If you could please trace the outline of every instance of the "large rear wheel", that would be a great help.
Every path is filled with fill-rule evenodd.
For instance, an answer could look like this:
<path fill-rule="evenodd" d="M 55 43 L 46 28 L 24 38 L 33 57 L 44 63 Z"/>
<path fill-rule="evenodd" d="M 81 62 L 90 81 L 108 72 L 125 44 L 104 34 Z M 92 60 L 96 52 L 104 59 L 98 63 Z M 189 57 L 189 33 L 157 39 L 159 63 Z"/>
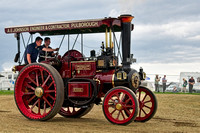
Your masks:
<path fill-rule="evenodd" d="M 28 65 L 22 69 L 17 78 L 15 85 L 15 101 L 18 108 L 21 113 L 27 118 L 33 120 L 42 120 L 42 121 L 50 119 L 55 116 L 62 106 L 64 98 L 64 86 L 63 81 L 60 75 L 57 71 L 56 69 L 49 65 L 41 63 L 33 63 L 29 65 Z"/>
<path fill-rule="evenodd" d="M 114 124 L 125 125 L 129 124 L 130 123 L 136 118 L 138 110 L 138 102 L 136 97 L 133 91 L 128 88 L 124 87 L 116 87 L 107 92 L 104 98 L 103 105 L 103 110 L 104 114 L 108 121 L 109 121 Z M 125 113 L 128 113 L 128 115 L 125 115 Z M 125 98 L 126 96 L 126 100 L 124 100 Z"/>

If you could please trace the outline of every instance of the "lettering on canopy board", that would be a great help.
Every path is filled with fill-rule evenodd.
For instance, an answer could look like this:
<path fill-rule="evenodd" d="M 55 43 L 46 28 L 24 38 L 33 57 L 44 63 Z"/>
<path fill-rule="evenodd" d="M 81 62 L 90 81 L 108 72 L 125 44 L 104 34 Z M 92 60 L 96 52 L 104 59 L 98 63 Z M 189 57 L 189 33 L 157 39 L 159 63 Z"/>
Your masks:
<path fill-rule="evenodd" d="M 10 28 L 6 28 L 5 31 L 7 33 L 13 33 L 28 32 L 33 32 L 46 31 L 61 30 L 73 29 L 82 28 L 86 28 L 99 27 L 99 25 L 100 25 L 98 21 L 90 21 L 88 22 L 81 22 L 71 23 L 55 24 L 44 25 L 32 26 L 18 27 Z"/>

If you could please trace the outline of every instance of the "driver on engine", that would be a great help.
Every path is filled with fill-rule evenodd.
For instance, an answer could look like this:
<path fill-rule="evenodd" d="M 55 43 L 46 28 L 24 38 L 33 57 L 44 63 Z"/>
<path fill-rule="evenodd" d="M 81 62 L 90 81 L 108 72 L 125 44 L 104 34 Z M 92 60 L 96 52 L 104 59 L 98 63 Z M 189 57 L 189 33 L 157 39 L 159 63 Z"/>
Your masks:
<path fill-rule="evenodd" d="M 55 53 L 52 51 L 44 51 L 43 49 L 39 51 L 39 57 L 38 61 L 41 62 L 41 61 L 45 61 L 45 58 L 49 57 L 53 57 L 59 53 Z M 49 46 L 51 42 L 51 41 L 49 37 L 46 37 L 44 40 L 44 44 L 41 46 L 44 48 L 53 49 Z M 59 48 L 54 49 L 57 51 L 58 49 Z"/>

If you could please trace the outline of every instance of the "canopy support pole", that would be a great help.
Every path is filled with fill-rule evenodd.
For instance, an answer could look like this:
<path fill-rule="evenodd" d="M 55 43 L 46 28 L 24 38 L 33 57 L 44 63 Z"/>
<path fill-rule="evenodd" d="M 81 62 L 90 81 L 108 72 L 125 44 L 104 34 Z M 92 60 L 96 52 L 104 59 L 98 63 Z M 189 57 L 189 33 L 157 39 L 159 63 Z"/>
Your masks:
<path fill-rule="evenodd" d="M 17 40 L 18 50 L 18 54 L 19 56 L 18 59 L 19 57 L 18 61 L 19 65 L 21 65 L 20 58 L 20 33 L 17 33 Z"/>
<path fill-rule="evenodd" d="M 83 34 L 81 34 L 81 52 L 83 55 Z"/>
<path fill-rule="evenodd" d="M 69 52 L 70 42 L 70 34 L 68 34 L 68 50 Z"/>

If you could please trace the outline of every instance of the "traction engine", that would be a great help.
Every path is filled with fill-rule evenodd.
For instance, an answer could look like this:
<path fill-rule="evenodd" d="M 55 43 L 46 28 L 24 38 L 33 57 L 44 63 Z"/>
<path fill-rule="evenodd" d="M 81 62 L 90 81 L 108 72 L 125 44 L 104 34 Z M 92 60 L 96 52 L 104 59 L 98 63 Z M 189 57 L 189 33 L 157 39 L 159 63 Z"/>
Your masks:
<path fill-rule="evenodd" d="M 130 53 L 131 45 L 131 31 L 134 27 L 131 23 L 133 17 L 130 15 L 122 15 L 118 18 L 106 18 L 101 21 L 102 26 L 94 31 L 100 30 L 106 31 L 106 41 L 101 43 L 101 53 L 98 57 L 94 50 L 90 51 L 90 58 L 85 58 L 83 54 L 77 50 L 68 50 L 62 57 L 58 56 L 57 58 L 44 61 L 40 63 L 34 63 L 27 65 L 21 65 L 15 66 L 15 71 L 20 71 L 15 84 L 15 100 L 18 108 L 25 117 L 32 120 L 47 120 L 53 117 L 58 113 L 63 116 L 66 117 L 78 118 L 85 115 L 93 108 L 94 104 L 98 105 L 102 105 L 103 112 L 107 120 L 114 124 L 125 125 L 133 121 L 144 122 L 150 120 L 154 115 L 157 109 L 157 101 L 155 95 L 147 88 L 140 85 L 142 80 L 145 80 L 145 74 L 142 68 L 140 68 L 139 72 L 129 66 L 135 61 Z M 120 26 L 121 33 L 122 53 L 122 65 L 119 65 L 119 57 L 114 54 L 114 45 L 111 40 L 108 47 L 108 41 L 107 32 L 109 32 L 111 37 L 111 31 L 118 30 Z M 42 35 L 50 34 L 52 31 L 44 32 L 46 31 L 37 31 Z M 86 27 L 79 32 L 89 32 Z M 70 29 L 65 31 L 69 33 L 75 32 Z M 119 26 L 116 28 L 113 27 L 116 22 Z M 60 33 L 64 34 L 64 31 L 55 30 Z M 90 30 L 94 30 L 91 27 Z"/>

